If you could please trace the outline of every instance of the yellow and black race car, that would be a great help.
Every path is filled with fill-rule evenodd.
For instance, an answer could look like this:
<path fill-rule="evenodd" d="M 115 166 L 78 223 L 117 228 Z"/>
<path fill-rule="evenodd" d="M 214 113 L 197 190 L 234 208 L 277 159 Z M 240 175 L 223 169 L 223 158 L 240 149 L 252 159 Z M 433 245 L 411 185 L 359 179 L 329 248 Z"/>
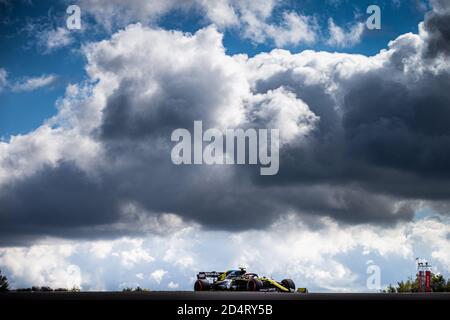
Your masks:
<path fill-rule="evenodd" d="M 291 292 L 295 292 L 295 284 L 293 280 L 289 279 L 285 279 L 280 282 L 274 280 L 266 277 L 261 277 L 254 273 L 248 273 L 243 267 L 238 270 L 231 270 L 224 272 L 199 272 L 197 275 L 197 279 L 194 285 L 194 291 L 222 291 L 226 290 L 235 291 L 268 291 Z"/>

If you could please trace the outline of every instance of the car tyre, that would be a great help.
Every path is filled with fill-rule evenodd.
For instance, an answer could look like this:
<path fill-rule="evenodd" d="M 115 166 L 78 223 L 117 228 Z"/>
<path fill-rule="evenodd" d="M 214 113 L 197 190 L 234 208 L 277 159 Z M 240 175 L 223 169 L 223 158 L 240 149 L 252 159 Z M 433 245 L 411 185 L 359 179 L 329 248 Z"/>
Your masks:
<path fill-rule="evenodd" d="M 201 279 L 197 279 L 194 285 L 194 291 L 209 291 L 210 289 L 210 284 L 207 280 Z"/>
<path fill-rule="evenodd" d="M 263 284 L 261 280 L 253 278 L 254 279 L 250 279 L 247 284 L 247 290 L 250 291 L 258 291 L 263 288 Z"/>
<path fill-rule="evenodd" d="M 281 285 L 290 290 L 291 291 L 295 291 L 295 284 L 293 280 L 291 279 L 284 279 L 281 281 Z"/>

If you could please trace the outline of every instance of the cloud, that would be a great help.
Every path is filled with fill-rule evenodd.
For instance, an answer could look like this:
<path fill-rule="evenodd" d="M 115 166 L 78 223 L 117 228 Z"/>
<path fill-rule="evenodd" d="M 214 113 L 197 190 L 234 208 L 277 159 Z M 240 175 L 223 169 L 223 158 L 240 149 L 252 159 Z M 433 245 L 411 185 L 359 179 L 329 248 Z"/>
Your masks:
<path fill-rule="evenodd" d="M 441 54 L 448 56 L 450 53 L 450 28 L 448 22 L 450 18 L 450 5 L 448 1 L 442 0 L 432 0 L 433 10 L 425 14 L 425 19 L 422 25 L 423 30 L 426 34 L 427 42 L 425 53 L 427 57 L 435 57 Z"/>
<path fill-rule="evenodd" d="M 360 41 L 364 31 L 365 26 L 364 23 L 360 22 L 350 27 L 350 28 L 347 32 L 340 27 L 335 24 L 333 19 L 329 17 L 328 24 L 328 28 L 330 35 L 329 39 L 327 41 L 327 45 L 335 46 L 341 48 L 354 46 L 356 44 Z"/>
<path fill-rule="evenodd" d="M 438 272 L 450 273 L 448 204 L 449 116 L 448 108 L 450 77 L 445 20 L 448 9 L 446 1 L 433 1 L 434 9 L 426 16 L 418 34 L 408 33 L 392 40 L 384 50 L 374 56 L 308 51 L 297 53 L 278 49 L 253 56 L 227 54 L 222 42 L 222 28 L 237 28 L 254 41 L 277 41 L 279 46 L 289 45 L 308 40 L 296 38 L 298 30 L 313 22 L 298 14 L 281 13 L 282 21 L 270 20 L 276 2 L 265 2 L 248 9 L 223 0 L 220 6 L 206 8 L 217 26 L 206 27 L 192 34 L 133 24 L 104 40 L 87 44 L 81 49 L 86 58 L 87 81 L 68 86 L 64 97 L 57 102 L 58 114 L 30 133 L 0 141 L 0 267 L 5 270 L 14 287 L 37 285 L 60 287 L 78 286 L 88 290 L 116 289 L 127 286 L 191 289 L 195 272 L 244 265 L 261 274 L 277 278 L 291 277 L 301 286 L 320 291 L 346 291 L 365 290 L 365 262 L 370 259 L 382 267 L 383 285 L 398 280 L 398 269 L 414 274 L 414 257 L 429 257 Z M 170 160 L 170 134 L 174 128 L 191 128 L 194 120 L 203 120 L 205 127 L 232 128 L 281 128 L 281 161 L 279 174 L 269 179 L 262 177 L 250 166 L 174 166 Z M 338 43 L 350 45 L 353 33 L 336 26 Z M 418 221 L 414 212 L 430 207 L 440 213 Z M 165 2 L 147 9 L 159 17 L 171 3 Z M 16 83 L 30 89 L 40 82 L 25 78 Z M 6 71 L 0 68 L 0 86 L 7 81 Z M 136 13 L 148 14 L 140 9 L 145 3 L 134 2 Z"/>
<path fill-rule="evenodd" d="M 57 76 L 51 74 L 49 75 L 43 75 L 36 77 L 26 77 L 21 80 L 15 82 L 10 85 L 12 91 L 17 92 L 27 91 L 31 91 L 44 87 L 52 85 L 57 80 Z"/>
<path fill-rule="evenodd" d="M 113 252 L 112 255 L 118 257 L 119 257 L 122 265 L 127 268 L 130 268 L 137 264 L 142 263 L 151 262 L 155 260 L 151 255 L 142 248 L 142 241 L 132 245 L 135 247 L 130 250 L 122 250 L 119 252 Z"/>
<path fill-rule="evenodd" d="M 152 1 L 141 0 L 126 2 L 118 0 L 109 1 L 103 0 L 90 1 L 88 0 L 80 0 L 76 2 L 80 7 L 83 13 L 90 13 L 96 22 L 102 25 L 109 30 L 116 26 L 122 27 L 130 23 L 134 23 L 138 21 L 149 22 L 153 22 L 165 14 L 172 10 L 189 8 L 193 5 L 194 1 L 185 1 L 181 2 L 174 0 L 150 0 Z"/>
<path fill-rule="evenodd" d="M 98 241 L 94 243 L 93 243 L 90 249 L 90 253 L 94 255 L 96 257 L 100 259 L 103 259 L 109 256 L 112 250 L 113 246 L 113 244 L 109 241 Z"/>
<path fill-rule="evenodd" d="M 1 68 L 0 69 L 0 92 L 6 87 L 7 83 L 7 73 L 5 69 Z"/>
<path fill-rule="evenodd" d="M 73 39 L 70 34 L 69 30 L 63 27 L 56 27 L 58 28 L 45 30 L 39 32 L 39 45 L 45 48 L 45 52 L 48 53 L 60 48 L 67 46 L 73 43 Z"/>
<path fill-rule="evenodd" d="M 14 248 L 0 249 L 1 265 L 11 271 L 12 281 L 16 287 L 25 284 L 37 286 L 50 286 L 54 288 L 68 288 L 70 289 L 74 287 L 81 288 L 81 283 L 82 275 L 79 266 L 70 263 L 68 259 L 74 252 L 74 246 L 70 244 L 61 244 L 59 245 L 39 245 L 28 248 Z"/>
<path fill-rule="evenodd" d="M 199 1 L 200 5 L 203 7 L 206 14 L 212 22 L 220 28 L 224 28 L 232 26 L 239 26 L 239 19 L 237 15 L 237 10 L 230 1 L 226 0 L 221 0 L 214 2 L 208 1 L 202 0 L 204 1 Z"/>
<path fill-rule="evenodd" d="M 21 24 L 20 33 L 25 33 L 28 37 L 26 45 L 29 48 L 34 46 L 37 51 L 37 53 L 46 55 L 54 52 L 61 48 L 68 47 L 74 43 L 81 31 L 79 30 L 69 30 L 66 26 L 67 15 L 64 6 L 59 10 L 55 11 L 50 7 L 48 15 L 36 15 L 30 16 Z M 32 10 L 32 7 L 37 5 L 32 3 L 23 3 L 18 6 L 25 6 L 24 10 Z"/>
<path fill-rule="evenodd" d="M 240 1 L 233 0 L 207 1 L 203 0 L 177 1 L 160 1 L 162 0 L 124 2 L 120 1 L 106 1 L 102 0 L 90 1 L 80 0 L 79 4 L 83 10 L 92 16 L 97 22 L 108 30 L 114 30 L 132 23 L 140 22 L 145 25 L 153 25 L 166 15 L 172 12 L 193 13 L 200 13 L 206 23 L 212 23 L 222 31 L 230 30 L 239 32 L 244 38 L 249 39 L 256 43 L 263 43 L 270 41 L 280 47 L 314 43 L 317 39 L 318 26 L 314 18 L 294 12 L 284 10 L 279 21 L 270 21 L 276 8 L 280 6 L 282 2 L 278 0 L 273 0 L 256 3 L 248 0 Z"/>
<path fill-rule="evenodd" d="M 274 10 L 279 3 L 278 1 L 270 1 L 258 3 L 256 6 L 254 2 L 248 1 L 244 1 L 236 3 L 240 24 L 240 28 L 242 32 L 242 36 L 256 43 L 266 43 L 269 41 L 273 41 L 275 45 L 280 47 L 289 46 L 296 46 L 300 44 L 309 44 L 314 43 L 317 39 L 317 34 L 318 28 L 316 20 L 312 17 L 306 16 L 295 12 L 283 11 L 281 17 L 277 22 L 271 21 L 272 15 Z"/>
<path fill-rule="evenodd" d="M 57 80 L 57 76 L 53 74 L 37 76 L 38 77 L 23 77 L 22 79 L 12 82 L 8 80 L 8 74 L 6 70 L 0 67 L 0 91 L 6 90 L 10 90 L 14 92 L 32 91 L 44 87 L 52 85 Z"/>
<path fill-rule="evenodd" d="M 150 275 L 150 276 L 153 280 L 159 284 L 160 284 L 163 278 L 168 272 L 162 269 L 160 269 L 153 271 Z"/>
<path fill-rule="evenodd" d="M 143 273 L 139 273 L 135 275 L 137 276 L 136 277 L 140 279 L 141 280 L 145 279 L 144 278 L 144 274 Z"/>
<path fill-rule="evenodd" d="M 93 256 L 92 248 L 98 246 L 98 241 L 64 241 L 52 238 L 40 241 L 27 248 L 0 248 L 0 267 L 10 280 L 13 287 L 22 287 L 34 285 L 50 285 L 54 287 L 71 287 L 75 285 L 87 290 L 117 290 L 126 285 L 152 289 L 163 288 L 191 290 L 197 271 L 224 270 L 243 265 L 253 272 L 278 279 L 293 278 L 298 287 L 306 287 L 313 291 L 370 291 L 366 287 L 366 262 L 370 260 L 380 266 L 382 286 L 398 281 L 398 269 L 402 267 L 402 278 L 415 273 L 415 257 L 420 256 L 432 261 L 434 270 L 446 274 L 450 273 L 448 248 L 450 244 L 448 219 L 438 215 L 386 228 L 368 224 L 352 226 L 341 225 L 328 218 L 319 218 L 317 223 L 321 225 L 312 228 L 308 222 L 295 215 L 287 215 L 279 219 L 264 230 L 250 230 L 238 232 L 209 231 L 187 223 L 184 229 L 170 234 L 133 238 L 126 237 L 99 241 L 111 248 L 111 253 L 104 257 Z M 142 260 L 123 269 L 121 258 L 112 253 L 131 250 L 139 248 L 144 252 L 152 252 L 153 261 Z M 173 263 L 175 258 L 182 259 L 189 256 L 194 263 L 186 265 Z M 171 258 L 166 257 L 168 251 L 172 251 Z"/>
<path fill-rule="evenodd" d="M 318 218 L 327 217 L 345 225 L 371 224 L 389 226 L 411 221 L 421 205 L 441 209 L 449 200 L 448 181 L 448 86 L 450 82 L 450 66 L 439 56 L 426 56 L 430 39 L 428 32 L 404 34 L 390 42 L 387 48 L 375 56 L 307 51 L 296 53 L 278 49 L 249 58 L 245 55 L 228 55 L 222 43 L 222 34 L 213 25 L 191 34 L 147 27 L 137 22 L 114 34 L 109 39 L 85 45 L 83 49 L 87 62 L 88 81 L 68 87 L 64 98 L 58 102 L 58 114 L 35 131 L 0 143 L 0 224 L 2 243 L 23 242 L 46 235 L 80 238 L 101 238 L 117 236 L 155 234 L 177 230 L 187 223 L 197 224 L 206 229 L 239 231 L 266 228 L 281 216 L 293 213 L 314 226 Z M 231 128 L 280 128 L 282 144 L 279 175 L 263 178 L 250 166 L 174 166 L 170 160 L 171 132 L 177 128 L 192 128 L 193 120 L 203 120 L 204 127 Z M 169 252 L 167 258 L 186 266 L 194 264 L 192 258 L 179 259 Z M 260 7 L 260 15 L 266 15 L 270 8 Z"/>
<path fill-rule="evenodd" d="M 265 25 L 267 37 L 272 39 L 277 47 L 284 47 L 288 45 L 292 45 L 294 46 L 305 43 L 311 44 L 315 42 L 317 37 L 316 31 L 317 27 L 314 21 L 311 17 L 303 16 L 293 12 L 285 12 L 283 15 L 283 21 L 281 26 L 273 25 Z"/>

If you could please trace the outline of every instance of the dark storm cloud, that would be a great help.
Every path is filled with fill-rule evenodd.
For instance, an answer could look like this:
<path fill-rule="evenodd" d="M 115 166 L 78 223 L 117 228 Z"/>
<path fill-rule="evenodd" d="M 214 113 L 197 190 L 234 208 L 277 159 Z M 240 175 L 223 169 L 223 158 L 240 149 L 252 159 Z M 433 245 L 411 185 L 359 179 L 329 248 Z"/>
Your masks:
<path fill-rule="evenodd" d="M 450 174 L 450 92 L 445 88 L 450 88 L 450 77 L 448 73 L 437 75 L 430 73 L 423 74 L 420 79 L 411 83 L 396 81 L 386 76 L 387 69 L 371 71 L 356 75 L 347 82 L 343 82 L 341 90 L 345 92 L 340 112 L 335 109 L 336 104 L 326 92 L 326 88 L 301 86 L 295 86 L 295 81 L 293 77 L 275 75 L 258 86 L 258 90 L 269 90 L 276 86 L 284 86 L 291 87 L 298 97 L 305 101 L 313 112 L 324 119 L 308 140 L 308 148 L 282 149 L 280 172 L 270 182 L 260 177 L 255 177 L 255 181 L 264 185 L 275 182 L 287 185 L 324 183 L 336 186 L 350 185 L 355 183 L 367 190 L 382 194 L 408 199 L 424 199 L 447 200 L 450 196 L 448 185 Z M 365 217 L 370 220 L 374 219 L 368 204 L 367 211 L 360 208 L 354 216 L 356 220 Z M 273 77 L 282 80 L 272 81 Z"/>
<path fill-rule="evenodd" d="M 351 154 L 355 157 L 374 165 L 408 171 L 428 177 L 446 179 L 450 178 L 450 151 L 448 147 L 450 143 L 450 92 L 445 89 L 450 87 L 450 75 L 435 76 L 427 75 L 412 88 L 384 78 L 380 75 L 370 76 L 354 80 L 358 82 L 346 96 L 343 123 Z"/>
<path fill-rule="evenodd" d="M 43 235 L 64 236 L 71 233 L 71 229 L 77 230 L 81 228 L 112 223 L 118 219 L 117 204 L 120 198 L 114 192 L 113 186 L 106 181 L 100 181 L 88 176 L 71 163 L 62 163 L 57 167 L 46 167 L 28 179 L 11 184 L 4 188 L 0 194 L 0 242 L 14 242 L 16 237 L 26 236 L 30 237 Z"/>
<path fill-rule="evenodd" d="M 315 217 L 327 216 L 344 223 L 369 223 L 390 225 L 412 219 L 417 201 L 430 200 L 435 208 L 445 208 L 450 198 L 450 75 L 448 69 L 427 69 L 440 53 L 447 53 L 446 29 L 439 17 L 448 13 L 437 8 L 426 17 L 424 45 L 415 35 L 406 35 L 392 42 L 388 52 L 369 58 L 312 52 L 296 55 L 277 51 L 237 62 L 224 54 L 219 33 L 209 28 L 193 36 L 148 29 L 135 25 L 88 50 L 89 69 L 100 78 L 115 79 L 117 86 L 107 94 L 98 125 L 91 136 L 103 147 L 100 169 L 92 176 L 66 162 L 39 171 L 30 177 L 16 180 L 0 191 L 1 240 L 39 235 L 56 235 L 94 237 L 111 235 L 118 231 L 112 227 L 123 220 L 123 205 L 134 204 L 147 216 L 173 212 L 187 221 L 199 222 L 205 228 L 235 230 L 264 228 L 282 215 L 290 213 L 301 215 L 309 222 Z M 170 133 L 177 128 L 192 129 L 194 120 L 203 120 L 206 128 L 226 124 L 224 110 L 237 115 L 241 110 L 246 116 L 244 127 L 273 127 L 274 117 L 284 129 L 299 126 L 303 129 L 311 124 L 303 119 L 311 112 L 319 119 L 312 130 L 283 143 L 280 153 L 280 170 L 277 176 L 261 177 L 257 168 L 250 166 L 175 166 L 170 159 Z M 285 114 L 273 92 L 286 99 L 307 105 L 307 111 L 296 105 Z M 271 109 L 261 111 L 269 102 L 276 105 Z M 242 106 L 242 110 L 231 108 L 237 105 Z M 134 233 L 132 229 L 121 232 Z"/>
<path fill-rule="evenodd" d="M 213 126 L 216 121 L 214 110 L 229 93 L 230 80 L 223 74 L 221 69 L 216 69 L 212 66 L 199 66 L 195 64 L 189 69 L 179 73 L 169 71 L 163 74 L 153 74 L 154 81 L 158 83 L 158 94 L 142 98 L 142 92 L 148 89 L 139 86 L 138 82 L 132 79 L 123 81 L 118 89 L 108 100 L 108 107 L 104 112 L 102 126 L 100 130 L 102 138 L 139 139 L 154 135 L 167 136 L 176 128 L 192 127 L 194 120 L 202 119 L 205 125 Z"/>
<path fill-rule="evenodd" d="M 433 3 L 435 9 L 432 11 L 426 14 L 424 22 L 424 28 L 428 35 L 427 47 L 425 53 L 427 57 L 434 57 L 440 54 L 449 55 L 450 53 L 450 2 L 445 0 L 434 0 Z"/>

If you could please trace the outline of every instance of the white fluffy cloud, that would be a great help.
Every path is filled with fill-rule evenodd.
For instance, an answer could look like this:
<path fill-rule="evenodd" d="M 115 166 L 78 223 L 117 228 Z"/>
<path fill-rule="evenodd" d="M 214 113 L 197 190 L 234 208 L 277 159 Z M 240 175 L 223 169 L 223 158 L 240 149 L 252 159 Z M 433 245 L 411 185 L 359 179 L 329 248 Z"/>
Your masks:
<path fill-rule="evenodd" d="M 248 0 L 231 0 L 209 1 L 205 0 L 171 1 L 154 0 L 150 1 L 134 1 L 130 2 L 97 0 L 91 1 L 80 0 L 79 3 L 82 9 L 89 13 L 101 24 L 110 30 L 116 25 L 124 26 L 130 23 L 141 22 L 145 24 L 152 24 L 169 12 L 200 12 L 205 18 L 207 23 L 212 23 L 221 30 L 229 29 L 241 31 L 243 37 L 258 43 L 272 41 L 278 46 L 284 46 L 314 43 L 317 39 L 317 27 L 315 19 L 294 12 L 284 11 L 279 22 L 270 22 L 274 9 L 283 2 L 275 0 L 257 2 Z"/>
<path fill-rule="evenodd" d="M 282 88 L 274 90 L 269 90 L 267 93 L 255 95 L 249 99 L 254 105 L 251 112 L 255 118 L 257 118 L 265 124 L 265 127 L 270 128 L 280 129 L 282 139 L 280 143 L 300 142 L 302 138 L 312 131 L 315 127 L 319 119 L 309 108 L 305 102 L 296 98 L 294 94 Z"/>
<path fill-rule="evenodd" d="M 450 272 L 450 225 L 440 219 L 428 219 L 412 226 L 411 237 L 415 239 L 415 241 L 426 244 L 430 249 L 430 256 L 433 261 L 438 261 L 442 267 L 437 270 L 446 273 Z"/>
<path fill-rule="evenodd" d="M 58 27 L 54 29 L 45 30 L 41 31 L 38 36 L 39 38 L 38 44 L 44 48 L 46 53 L 48 53 L 60 48 L 67 46 L 73 43 L 73 39 L 70 33 L 71 31 L 66 28 L 62 27 Z"/>
<path fill-rule="evenodd" d="M 47 125 L 43 125 L 31 133 L 24 135 L 11 136 L 8 142 L 0 141 L 0 182 L 0 186 L 12 181 L 25 178 L 35 173 L 46 166 L 55 167 L 63 160 L 74 161 L 78 164 L 80 168 L 93 168 L 100 152 L 99 145 L 88 136 L 81 135 L 75 130 L 65 130 L 61 128 L 52 128 Z M 33 155 L 31 158 L 30 153 Z"/>
<path fill-rule="evenodd" d="M 50 74 L 51 75 L 44 75 L 36 77 L 27 77 L 15 82 L 10 85 L 12 91 L 20 92 L 21 91 L 31 91 L 44 87 L 52 85 L 57 79 L 58 78 L 54 75 Z"/>
<path fill-rule="evenodd" d="M 57 79 L 57 76 L 53 74 L 44 75 L 33 77 L 24 77 L 18 80 L 14 81 L 9 81 L 7 72 L 4 68 L 0 68 L 0 92 L 7 89 L 14 91 L 14 92 L 31 91 L 54 84 Z"/>
<path fill-rule="evenodd" d="M 365 24 L 361 22 L 357 23 L 350 27 L 348 31 L 346 31 L 341 27 L 337 26 L 332 18 L 329 18 L 328 23 L 328 27 L 330 36 L 328 40 L 327 39 L 327 44 L 341 48 L 350 47 L 356 44 L 360 41 L 363 34 L 365 28 Z"/>
<path fill-rule="evenodd" d="M 5 69 L 1 68 L 0 69 L 0 93 L 3 90 L 7 83 L 7 73 Z"/>
<path fill-rule="evenodd" d="M 317 28 L 313 19 L 310 17 L 299 15 L 290 11 L 290 13 L 284 13 L 282 26 L 278 26 L 270 25 L 266 26 L 266 32 L 268 37 L 272 38 L 277 47 L 283 47 L 287 45 L 291 45 L 295 46 L 299 44 L 310 44 L 315 42 L 317 38 L 316 30 Z"/>
<path fill-rule="evenodd" d="M 23 247 L 0 249 L 0 265 L 5 268 L 11 271 L 12 283 L 33 285 L 38 286 L 50 286 L 54 288 L 72 288 L 74 287 L 81 288 L 82 276 L 79 266 L 68 262 L 68 258 L 75 253 L 75 246 L 72 244 L 60 244 L 56 245 L 36 245 L 29 248 L 23 248 Z"/>
<path fill-rule="evenodd" d="M 181 9 L 186 9 L 192 6 L 195 2 L 190 0 L 181 2 L 176 0 L 153 0 L 149 1 L 145 0 L 138 0 L 126 2 L 119 0 L 114 0 L 110 1 L 106 0 L 97 0 L 93 1 L 87 0 L 78 0 L 78 4 L 83 12 L 92 14 L 96 21 L 108 29 L 112 28 L 114 24 L 118 24 L 122 26 L 131 23 L 139 21 L 153 22 L 165 14 L 172 10 Z"/>
<path fill-rule="evenodd" d="M 241 7 L 241 14 L 240 18 L 243 26 L 243 36 L 251 40 L 256 43 L 265 43 L 272 40 L 277 47 L 294 46 L 301 44 L 314 44 L 318 39 L 318 28 L 316 20 L 312 17 L 306 16 L 293 12 L 284 12 L 281 21 L 277 24 L 267 22 L 272 14 L 273 7 L 269 9 L 265 8 L 258 10 L 253 7 L 253 2 L 251 5 Z"/>
<path fill-rule="evenodd" d="M 163 278 L 168 272 L 162 269 L 158 269 L 154 271 L 150 274 L 151 279 L 152 279 L 159 284 L 160 284 Z"/>
<path fill-rule="evenodd" d="M 305 286 L 316 291 L 366 291 L 365 263 L 371 259 L 382 268 L 382 285 L 396 281 L 397 274 L 392 268 L 390 259 L 395 259 L 397 264 L 406 266 L 405 277 L 414 273 L 414 258 L 427 253 L 436 271 L 446 274 L 450 272 L 449 265 L 450 227 L 446 222 L 435 218 L 427 218 L 403 225 L 387 228 L 368 225 L 354 226 L 341 226 L 329 219 L 320 219 L 320 227 L 313 229 L 296 217 L 292 215 L 281 218 L 265 230 L 233 233 L 201 230 L 197 227 L 186 225 L 184 230 L 165 236 L 152 236 L 145 238 L 123 238 L 90 242 L 80 241 L 62 241 L 49 238 L 46 243 L 36 244 L 28 248 L 0 248 L 0 265 L 15 287 L 34 285 L 50 285 L 54 287 L 81 287 L 88 290 L 103 289 L 120 290 L 120 284 L 139 285 L 150 289 L 165 286 L 171 289 L 191 289 L 196 272 L 210 270 L 223 270 L 244 265 L 255 272 L 276 278 L 290 277 L 300 286 Z M 191 264 L 175 263 L 175 259 L 183 260 L 186 256 L 194 260 Z M 179 251 L 169 254 L 173 257 L 168 260 L 167 253 L 175 248 Z M 124 261 L 127 265 L 125 269 L 121 267 Z M 148 260 L 150 251 L 154 257 Z M 106 246 L 108 250 L 98 249 Z"/>
<path fill-rule="evenodd" d="M 138 279 L 143 280 L 144 280 L 144 274 L 142 273 L 137 273 L 136 276 Z"/>
<path fill-rule="evenodd" d="M 142 247 L 143 241 L 139 239 L 137 240 L 128 240 L 127 243 L 121 242 L 121 246 L 125 245 L 125 247 L 111 253 L 111 255 L 119 258 L 122 265 L 126 268 L 131 268 L 137 264 L 142 263 L 148 263 L 156 260 Z"/>

